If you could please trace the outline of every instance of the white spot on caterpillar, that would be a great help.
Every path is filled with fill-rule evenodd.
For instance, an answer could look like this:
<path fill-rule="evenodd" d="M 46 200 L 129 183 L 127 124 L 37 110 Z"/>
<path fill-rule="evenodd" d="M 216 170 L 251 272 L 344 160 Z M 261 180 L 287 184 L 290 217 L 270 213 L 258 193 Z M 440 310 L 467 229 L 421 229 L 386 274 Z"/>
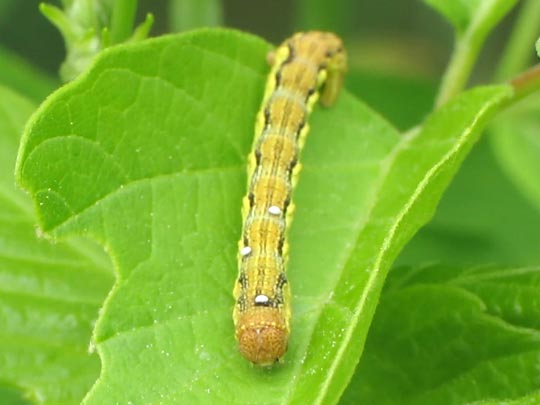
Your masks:
<path fill-rule="evenodd" d="M 249 255 L 252 251 L 252 248 L 248 246 L 244 246 L 240 251 L 241 256 L 245 257 L 245 256 Z"/>
<path fill-rule="evenodd" d="M 282 211 L 278 206 L 273 205 L 268 208 L 268 212 L 272 215 L 281 215 Z"/>
<path fill-rule="evenodd" d="M 254 302 L 257 304 L 264 304 L 269 302 L 269 297 L 265 295 L 261 294 L 255 297 Z"/>

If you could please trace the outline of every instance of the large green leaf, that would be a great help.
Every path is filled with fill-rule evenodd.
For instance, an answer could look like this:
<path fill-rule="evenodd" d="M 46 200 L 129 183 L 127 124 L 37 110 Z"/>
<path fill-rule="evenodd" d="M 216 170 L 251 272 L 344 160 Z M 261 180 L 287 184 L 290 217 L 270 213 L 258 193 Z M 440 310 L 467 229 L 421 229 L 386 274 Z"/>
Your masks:
<path fill-rule="evenodd" d="M 65 243 L 53 244 L 36 236 L 31 200 L 15 187 L 13 173 L 19 137 L 24 125 L 34 108 L 27 100 L 0 86 L 0 338 L 0 361 L 1 367 L 0 386 L 17 387 L 27 397 L 43 404 L 78 403 L 99 375 L 99 358 L 88 354 L 92 326 L 102 302 L 112 283 L 112 276 L 106 256 L 95 245 L 82 240 Z M 0 390 L 0 403 L 10 403 L 9 390 Z"/>
<path fill-rule="evenodd" d="M 354 370 L 389 265 L 404 244 L 431 215 L 439 198 L 485 121 L 511 91 L 506 86 L 482 88 L 464 95 L 432 116 L 421 129 L 402 136 L 370 110 L 344 91 L 336 105 L 327 110 L 316 108 L 311 121 L 312 129 L 302 160 L 304 167 L 295 197 L 297 209 L 290 236 L 291 250 L 289 277 L 292 285 L 294 314 L 290 347 L 283 363 L 267 370 L 251 367 L 236 351 L 231 317 L 232 291 L 236 275 L 236 249 L 241 226 L 240 208 L 246 180 L 245 165 L 253 134 L 253 124 L 268 69 L 265 60 L 269 45 L 253 37 L 225 30 L 211 30 L 166 37 L 131 46 L 120 46 L 103 53 L 90 72 L 53 95 L 36 114 L 26 132 L 18 163 L 19 182 L 34 196 L 42 227 L 55 236 L 86 233 L 105 243 L 118 268 L 118 280 L 105 305 L 95 331 L 95 343 L 103 361 L 102 375 L 87 398 L 87 403 L 120 402 L 217 402 L 226 400 L 255 403 L 282 402 L 307 403 L 336 402 Z"/>
<path fill-rule="evenodd" d="M 454 404 L 475 403 L 500 404 L 502 400 L 521 404 L 538 403 L 540 386 L 540 268 L 483 268 L 463 269 L 447 267 L 429 267 L 414 269 L 397 269 L 393 271 L 379 305 L 360 365 L 341 403 L 412 404 Z"/>

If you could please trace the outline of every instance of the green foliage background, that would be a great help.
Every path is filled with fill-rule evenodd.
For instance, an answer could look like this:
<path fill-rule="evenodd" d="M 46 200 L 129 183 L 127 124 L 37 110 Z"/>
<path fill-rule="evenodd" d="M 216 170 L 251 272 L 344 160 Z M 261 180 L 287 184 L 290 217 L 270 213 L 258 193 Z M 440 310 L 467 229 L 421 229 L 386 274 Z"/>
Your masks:
<path fill-rule="evenodd" d="M 0 403 L 369 403 L 386 404 L 537 403 L 540 399 L 540 290 L 540 195 L 538 185 L 538 96 L 518 100 L 529 90 L 503 85 L 480 86 L 461 92 L 468 82 L 495 83 L 513 77 L 533 63 L 540 11 L 536 1 L 480 0 L 473 2 L 438 0 L 425 1 L 453 25 L 456 44 L 452 49 L 450 25 L 420 1 L 364 2 L 285 1 L 253 7 L 253 3 L 206 1 L 139 2 L 124 1 L 64 2 L 67 20 L 47 5 L 41 9 L 63 32 L 68 55 L 62 66 L 62 78 L 79 77 L 62 87 L 56 73 L 63 56 L 61 39 L 37 12 L 37 3 L 6 1 L 0 6 L 0 222 Z M 329 29 L 345 37 L 351 61 L 346 88 L 335 107 L 315 110 L 302 162 L 304 167 L 295 197 L 297 209 L 290 237 L 294 318 L 291 345 L 283 363 L 269 369 L 255 369 L 236 353 L 231 320 L 231 292 L 237 270 L 235 252 L 240 226 L 240 202 L 245 190 L 245 162 L 267 70 L 265 55 L 272 46 L 258 37 L 232 30 L 210 29 L 143 40 L 152 18 L 144 15 L 154 11 L 154 34 L 220 24 L 249 31 L 276 42 L 297 29 Z M 99 13 L 89 14 L 81 4 L 99 5 Z M 133 33 L 134 21 L 144 21 Z"/>

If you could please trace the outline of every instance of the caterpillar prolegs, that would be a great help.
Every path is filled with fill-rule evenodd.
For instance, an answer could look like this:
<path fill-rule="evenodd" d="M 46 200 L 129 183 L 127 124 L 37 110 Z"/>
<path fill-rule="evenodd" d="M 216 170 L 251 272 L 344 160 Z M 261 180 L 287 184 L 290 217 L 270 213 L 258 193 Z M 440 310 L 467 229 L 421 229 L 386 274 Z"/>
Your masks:
<path fill-rule="evenodd" d="M 239 347 L 241 354 L 255 364 L 266 365 L 272 364 L 283 356 L 287 348 L 290 329 L 290 293 L 285 271 L 287 258 L 286 232 L 292 221 L 293 206 L 291 196 L 300 168 L 298 161 L 308 130 L 307 118 L 315 102 L 320 98 L 321 104 L 328 106 L 334 102 L 338 94 L 346 67 L 346 55 L 340 39 L 335 34 L 314 31 L 296 34 L 285 41 L 270 57 L 272 65 L 261 107 L 257 117 L 253 147 L 249 158 L 248 177 L 248 191 L 243 203 L 243 229 L 239 247 L 239 274 L 234 290 L 234 295 L 236 302 L 233 315 Z"/>

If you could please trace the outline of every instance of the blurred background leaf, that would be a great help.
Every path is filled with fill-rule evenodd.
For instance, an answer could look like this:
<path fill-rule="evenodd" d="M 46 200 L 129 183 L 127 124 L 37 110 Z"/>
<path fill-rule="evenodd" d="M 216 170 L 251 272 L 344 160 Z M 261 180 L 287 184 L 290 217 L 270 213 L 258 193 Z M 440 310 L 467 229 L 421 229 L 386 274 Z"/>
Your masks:
<path fill-rule="evenodd" d="M 48 240 L 37 237 L 35 226 L 36 221 L 29 196 L 15 186 L 13 173 L 19 140 L 24 124 L 35 108 L 33 104 L 12 91 L 0 86 L 0 332 L 0 404 L 20 403 L 19 397 L 46 404 L 78 403 L 99 375 L 100 362 L 96 354 L 88 353 L 93 325 L 101 305 L 112 284 L 112 267 L 108 258 L 96 243 L 76 238 L 64 243 L 53 244 Z"/>
<path fill-rule="evenodd" d="M 398 265 L 416 265 L 436 262 L 467 265 L 494 263 L 510 265 L 531 265 L 540 263 L 540 250 L 537 245 L 540 238 L 540 216 L 537 209 L 520 193 L 500 168 L 487 139 L 482 139 L 472 151 L 445 194 L 432 221 L 418 233 L 406 247 L 397 262 Z"/>
<path fill-rule="evenodd" d="M 496 156 L 504 172 L 513 182 L 515 186 L 530 203 L 540 212 L 540 95 L 534 94 L 502 114 L 497 119 L 491 126 L 492 138 L 492 145 Z M 540 223 L 534 223 L 528 224 L 528 228 L 538 227 Z M 540 240 L 538 235 L 529 235 L 536 236 L 536 241 Z"/>
<path fill-rule="evenodd" d="M 35 102 L 41 102 L 55 89 L 60 85 L 60 82 L 52 76 L 45 73 L 27 61 L 23 59 L 13 51 L 0 47 L 0 83 L 24 95 Z"/>
<path fill-rule="evenodd" d="M 435 266 L 420 268 L 403 268 L 393 271 L 385 287 L 366 345 L 366 349 L 351 383 L 341 400 L 342 404 L 456 404 L 474 403 L 488 399 L 488 403 L 507 403 L 502 401 L 515 400 L 519 403 L 536 403 L 540 386 L 540 375 L 537 371 L 540 367 L 540 268 L 502 268 L 498 267 L 460 268 Z"/>
<path fill-rule="evenodd" d="M 223 25 L 223 12 L 221 0 L 169 0 L 169 23 L 171 32 L 180 32 L 202 27 L 213 27 Z"/>

